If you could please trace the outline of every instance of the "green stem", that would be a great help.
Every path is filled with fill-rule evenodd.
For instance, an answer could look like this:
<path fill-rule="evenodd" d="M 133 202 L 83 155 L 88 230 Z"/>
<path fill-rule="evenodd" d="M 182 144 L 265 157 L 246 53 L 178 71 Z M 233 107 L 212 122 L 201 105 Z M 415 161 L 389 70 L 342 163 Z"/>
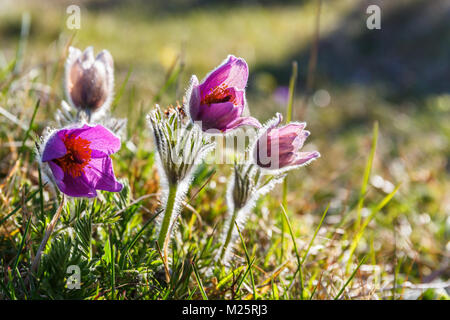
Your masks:
<path fill-rule="evenodd" d="M 230 242 L 232 237 L 233 229 L 235 227 L 235 223 L 237 216 L 239 210 L 234 209 L 233 213 L 229 222 L 229 225 L 227 233 L 224 244 L 223 245 L 220 256 L 220 260 L 222 261 L 224 257 L 227 250 L 227 248 Z"/>
<path fill-rule="evenodd" d="M 169 228 L 171 220 L 175 207 L 176 198 L 177 190 L 177 185 L 169 185 L 169 193 L 167 201 L 163 219 L 159 235 L 158 241 L 159 245 L 163 248 L 167 237 L 170 236 L 168 233 Z"/>
<path fill-rule="evenodd" d="M 287 227 L 285 219 L 284 220 L 282 216 L 281 218 L 281 248 L 280 261 L 281 263 L 284 259 L 285 239 L 285 235 L 287 231 Z M 284 178 L 283 185 L 282 204 L 287 213 L 288 208 L 287 207 L 287 198 L 288 188 L 287 181 L 287 177 Z"/>

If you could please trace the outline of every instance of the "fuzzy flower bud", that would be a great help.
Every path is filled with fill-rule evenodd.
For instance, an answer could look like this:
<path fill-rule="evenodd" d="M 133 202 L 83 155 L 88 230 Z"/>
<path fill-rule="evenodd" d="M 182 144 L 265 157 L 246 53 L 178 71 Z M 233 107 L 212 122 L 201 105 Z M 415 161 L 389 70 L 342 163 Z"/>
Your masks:
<path fill-rule="evenodd" d="M 87 114 L 91 114 L 102 109 L 108 108 L 112 102 L 114 82 L 114 72 L 113 59 L 110 53 L 106 50 L 101 51 L 95 58 L 92 46 L 87 48 L 84 52 L 74 47 L 70 47 L 68 56 L 65 67 L 65 86 L 66 94 L 70 104 L 76 109 L 85 111 Z"/>
<path fill-rule="evenodd" d="M 194 169 L 214 147 L 214 143 L 210 142 L 209 137 L 205 137 L 199 128 L 183 121 L 183 113 L 178 110 L 173 110 L 167 114 L 163 113 L 158 106 L 149 115 L 147 119 L 150 125 L 152 131 L 157 152 L 156 153 L 158 172 L 162 178 L 163 200 L 164 210 L 161 218 L 159 222 L 159 233 L 158 242 L 166 254 L 169 240 L 173 231 L 177 215 L 182 210 L 182 203 L 190 186 Z"/>

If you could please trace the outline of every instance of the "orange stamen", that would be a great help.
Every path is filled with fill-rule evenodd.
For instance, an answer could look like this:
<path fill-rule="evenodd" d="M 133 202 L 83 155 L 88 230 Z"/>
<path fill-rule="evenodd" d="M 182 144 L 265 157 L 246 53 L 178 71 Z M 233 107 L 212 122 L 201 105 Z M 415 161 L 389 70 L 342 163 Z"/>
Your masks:
<path fill-rule="evenodd" d="M 201 104 L 205 104 L 210 105 L 214 103 L 232 102 L 235 105 L 237 105 L 236 98 L 227 92 L 228 86 L 224 83 L 223 83 L 219 86 L 217 86 L 211 89 L 209 93 L 201 100 Z"/>
<path fill-rule="evenodd" d="M 53 161 L 59 166 L 60 166 L 65 173 L 70 175 L 75 178 L 81 176 L 82 173 L 84 173 L 85 168 L 89 163 L 91 159 L 91 153 L 92 151 L 89 146 L 91 142 L 87 140 L 80 137 L 75 137 L 66 133 L 63 139 L 67 152 L 64 156 L 59 158 Z"/>

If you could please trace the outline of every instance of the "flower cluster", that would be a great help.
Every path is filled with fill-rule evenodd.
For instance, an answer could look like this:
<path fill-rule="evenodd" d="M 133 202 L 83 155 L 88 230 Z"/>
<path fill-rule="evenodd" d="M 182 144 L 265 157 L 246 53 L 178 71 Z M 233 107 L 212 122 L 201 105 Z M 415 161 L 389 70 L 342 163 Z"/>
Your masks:
<path fill-rule="evenodd" d="M 303 166 L 320 157 L 320 153 L 316 151 L 310 152 L 299 152 L 310 132 L 305 130 L 306 123 L 293 122 L 281 127 L 282 117 L 279 113 L 263 127 L 258 120 L 252 117 L 240 117 L 246 105 L 245 90 L 248 78 L 248 67 L 244 59 L 230 55 L 225 61 L 214 70 L 199 84 L 197 77 L 192 76 L 186 99 L 187 109 L 192 122 L 197 123 L 206 134 L 226 133 L 244 125 L 248 125 L 258 129 L 258 134 L 249 151 L 252 160 L 234 167 L 234 171 L 229 181 L 227 198 L 228 214 L 222 234 L 220 254 L 217 256 L 220 263 L 227 265 L 231 251 L 231 246 L 237 237 L 236 223 L 243 229 L 246 220 L 257 199 L 262 195 L 270 191 L 275 185 L 283 180 L 285 172 Z M 265 180 L 263 176 L 271 177 Z"/>
<path fill-rule="evenodd" d="M 200 82 L 194 74 L 186 94 L 184 108 L 162 112 L 158 105 L 148 116 L 147 120 L 155 143 L 158 172 L 161 177 L 162 201 L 162 213 L 159 223 L 158 243 L 163 249 L 166 262 L 169 242 L 190 186 L 195 168 L 215 146 L 211 139 L 213 135 L 226 135 L 243 126 L 249 126 L 257 129 L 257 135 L 246 152 L 250 159 L 234 165 L 234 170 L 228 184 L 227 193 L 228 216 L 225 222 L 218 261 L 225 265 L 228 261 L 237 232 L 235 224 L 242 228 L 257 199 L 283 180 L 287 171 L 303 166 L 320 157 L 319 152 L 299 152 L 310 132 L 305 130 L 306 123 L 294 122 L 281 126 L 282 118 L 279 113 L 263 127 L 256 118 L 242 116 L 247 104 L 245 90 L 249 76 L 248 66 L 244 59 L 230 55 Z M 117 132 L 123 127 L 120 121 L 110 122 L 105 114 L 112 102 L 114 82 L 113 57 L 105 49 L 95 57 L 91 46 L 83 52 L 71 46 L 66 63 L 65 86 L 68 103 L 64 102 L 57 118 L 61 128 L 49 131 L 38 151 L 41 165 L 54 185 L 64 194 L 73 197 L 95 197 L 98 189 L 117 193 L 123 187 L 115 177 L 110 155 L 119 151 L 122 143 Z M 100 123 L 93 123 L 96 118 Z"/>
<path fill-rule="evenodd" d="M 91 123 L 92 115 L 102 115 L 112 102 L 114 81 L 113 64 L 113 58 L 108 51 L 104 50 L 94 57 L 93 48 L 89 46 L 84 52 L 70 46 L 66 66 L 64 84 L 69 105 L 63 100 L 62 107 L 57 114 L 57 121 L 62 128 L 58 129 L 48 130 L 38 151 L 40 164 L 49 179 L 63 194 L 73 197 L 85 197 L 90 198 L 98 196 L 96 190 L 103 190 L 113 192 L 122 191 L 123 185 L 116 180 L 110 155 L 120 150 L 121 140 L 117 134 L 123 126 L 124 121 L 113 121 L 120 126 L 114 128 L 113 133 L 109 128 L 97 123 Z M 71 110 L 76 110 L 77 116 L 72 115 Z M 87 117 L 81 116 L 83 112 Z"/>

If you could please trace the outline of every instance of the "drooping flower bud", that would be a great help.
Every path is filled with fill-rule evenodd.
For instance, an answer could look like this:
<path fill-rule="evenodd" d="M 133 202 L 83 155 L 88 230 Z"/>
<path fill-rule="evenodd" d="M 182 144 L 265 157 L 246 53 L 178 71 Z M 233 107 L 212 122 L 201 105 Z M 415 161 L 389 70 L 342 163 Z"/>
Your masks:
<path fill-rule="evenodd" d="M 244 59 L 229 55 L 227 59 L 202 80 L 200 84 L 196 76 L 192 76 L 186 99 L 187 106 L 187 110 L 192 122 L 199 124 L 203 131 L 217 133 L 217 131 L 224 133 L 244 125 L 247 125 L 259 128 L 261 126 L 258 120 L 252 117 L 241 117 L 246 104 L 245 89 L 248 78 L 248 66 Z"/>
<path fill-rule="evenodd" d="M 69 55 L 66 61 L 65 70 L 65 88 L 68 101 L 76 109 L 85 111 L 89 115 L 102 109 L 105 109 L 109 107 L 113 99 L 114 73 L 113 59 L 110 53 L 106 50 L 101 51 L 95 58 L 92 46 L 87 48 L 83 51 L 73 47 L 69 47 Z"/>
<path fill-rule="evenodd" d="M 282 127 L 278 127 L 282 120 L 281 114 L 277 113 L 276 117 L 267 124 L 261 132 L 252 149 L 252 154 L 254 163 L 263 169 L 271 171 L 280 171 L 282 172 L 303 166 L 320 157 L 319 151 L 305 152 L 300 152 L 299 149 L 301 149 L 306 139 L 310 135 L 309 131 L 304 130 L 306 123 L 302 123 L 292 122 Z"/>

